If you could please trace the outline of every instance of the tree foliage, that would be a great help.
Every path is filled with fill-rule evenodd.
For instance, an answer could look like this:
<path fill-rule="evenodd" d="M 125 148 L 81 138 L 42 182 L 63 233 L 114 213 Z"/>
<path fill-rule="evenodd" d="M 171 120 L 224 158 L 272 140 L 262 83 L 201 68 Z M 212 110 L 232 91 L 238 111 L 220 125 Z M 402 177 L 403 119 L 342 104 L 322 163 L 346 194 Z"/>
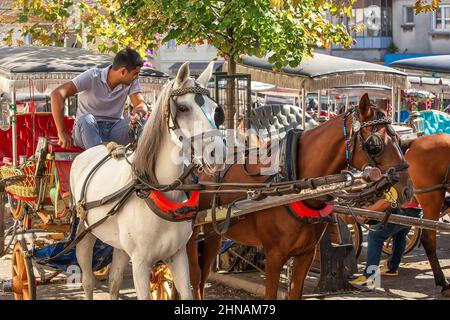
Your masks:
<path fill-rule="evenodd" d="M 236 61 L 244 54 L 260 56 L 271 54 L 270 60 L 278 69 L 285 65 L 297 66 L 303 57 L 312 54 L 314 48 L 328 48 L 334 44 L 348 49 L 353 42 L 348 29 L 343 23 L 332 23 L 328 14 L 340 17 L 351 16 L 354 0 L 232 0 L 100 0 L 90 5 L 83 1 L 65 0 L 14 0 L 14 8 L 17 12 L 18 22 L 22 24 L 22 35 L 31 35 L 35 44 L 62 46 L 67 35 L 74 35 L 78 42 L 82 43 L 84 37 L 88 44 L 94 45 L 100 52 L 115 52 L 126 46 L 137 49 L 142 55 L 149 48 L 156 49 L 161 43 L 174 39 L 180 44 L 201 44 L 205 41 L 217 48 L 219 55 L 230 61 Z M 416 5 L 416 13 L 436 10 L 440 0 L 417 0 Z M 5 40 L 12 44 L 12 29 Z"/>

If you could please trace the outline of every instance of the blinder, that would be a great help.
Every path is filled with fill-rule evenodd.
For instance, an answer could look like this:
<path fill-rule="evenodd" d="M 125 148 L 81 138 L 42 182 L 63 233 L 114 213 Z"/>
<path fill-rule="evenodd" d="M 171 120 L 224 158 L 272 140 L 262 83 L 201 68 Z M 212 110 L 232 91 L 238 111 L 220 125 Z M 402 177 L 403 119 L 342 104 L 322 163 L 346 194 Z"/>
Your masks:
<path fill-rule="evenodd" d="M 219 105 L 217 105 L 217 106 L 214 113 L 214 121 L 217 127 L 218 127 L 224 124 L 225 118 L 225 113 L 223 107 Z"/>
<path fill-rule="evenodd" d="M 362 147 L 369 155 L 373 156 L 377 156 L 381 154 L 384 150 L 385 144 L 383 140 L 379 135 L 375 134 L 372 134 L 363 142 Z"/>

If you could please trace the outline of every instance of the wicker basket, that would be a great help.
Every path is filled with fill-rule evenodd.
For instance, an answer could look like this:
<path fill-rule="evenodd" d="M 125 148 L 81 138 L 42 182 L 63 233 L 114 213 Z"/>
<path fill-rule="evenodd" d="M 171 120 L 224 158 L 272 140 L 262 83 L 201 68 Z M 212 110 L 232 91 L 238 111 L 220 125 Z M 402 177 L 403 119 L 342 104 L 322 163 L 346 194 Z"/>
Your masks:
<path fill-rule="evenodd" d="M 10 194 L 15 198 L 22 200 L 28 201 L 32 201 L 36 199 L 37 195 L 35 193 L 35 161 L 29 160 L 22 165 L 18 168 L 14 168 L 13 166 L 8 164 L 0 167 L 0 174 L 2 179 L 14 176 L 23 175 L 27 177 L 20 182 L 10 186 L 6 187 L 6 191 Z M 55 184 L 54 180 L 53 161 L 51 160 L 45 160 L 44 167 L 45 167 L 43 177 L 43 179 L 46 183 L 46 187 L 45 198 L 50 198 L 50 190 Z"/>

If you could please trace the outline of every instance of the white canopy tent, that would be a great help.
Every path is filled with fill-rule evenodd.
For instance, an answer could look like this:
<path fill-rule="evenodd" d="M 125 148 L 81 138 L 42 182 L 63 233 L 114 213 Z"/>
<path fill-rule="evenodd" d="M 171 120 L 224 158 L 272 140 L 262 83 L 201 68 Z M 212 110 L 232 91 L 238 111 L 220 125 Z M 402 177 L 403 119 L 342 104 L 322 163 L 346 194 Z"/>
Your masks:
<path fill-rule="evenodd" d="M 408 88 L 410 86 L 406 74 L 398 70 L 381 65 L 316 53 L 312 58 L 305 58 L 298 67 L 294 68 L 287 67 L 283 68 L 279 71 L 274 71 L 274 65 L 268 62 L 268 59 L 259 58 L 251 56 L 244 57 L 241 63 L 237 63 L 237 72 L 242 73 L 250 74 L 253 80 L 272 84 L 276 86 L 296 90 L 297 96 L 301 96 L 302 106 L 306 105 L 306 97 L 309 92 L 317 92 L 319 97 L 321 96 L 321 90 L 358 85 L 365 86 L 385 86 L 390 88 L 391 92 L 391 100 L 395 105 L 395 98 L 397 93 L 397 100 L 401 100 L 399 90 Z M 302 108 L 302 112 L 305 113 L 305 108 Z"/>

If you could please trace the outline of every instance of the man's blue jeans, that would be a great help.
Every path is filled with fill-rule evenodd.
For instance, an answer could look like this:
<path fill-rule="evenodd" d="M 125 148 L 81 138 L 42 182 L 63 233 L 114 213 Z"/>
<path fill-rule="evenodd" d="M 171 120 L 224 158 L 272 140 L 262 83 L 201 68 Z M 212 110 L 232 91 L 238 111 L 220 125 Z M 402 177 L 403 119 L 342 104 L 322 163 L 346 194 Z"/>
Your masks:
<path fill-rule="evenodd" d="M 103 143 L 113 141 L 119 144 L 125 145 L 130 142 L 129 128 L 130 118 L 123 119 L 116 121 L 97 121 L 92 114 L 85 114 L 78 117 L 77 116 L 72 135 L 76 146 L 86 149 L 90 148 Z"/>
<path fill-rule="evenodd" d="M 395 272 L 398 268 L 406 246 L 406 237 L 412 227 L 389 223 L 382 229 L 375 231 L 369 231 L 368 237 L 367 260 L 366 267 L 363 274 L 368 277 L 374 273 L 377 269 L 381 258 L 382 250 L 385 241 L 391 236 L 393 236 L 392 255 L 388 261 L 388 269 Z"/>

